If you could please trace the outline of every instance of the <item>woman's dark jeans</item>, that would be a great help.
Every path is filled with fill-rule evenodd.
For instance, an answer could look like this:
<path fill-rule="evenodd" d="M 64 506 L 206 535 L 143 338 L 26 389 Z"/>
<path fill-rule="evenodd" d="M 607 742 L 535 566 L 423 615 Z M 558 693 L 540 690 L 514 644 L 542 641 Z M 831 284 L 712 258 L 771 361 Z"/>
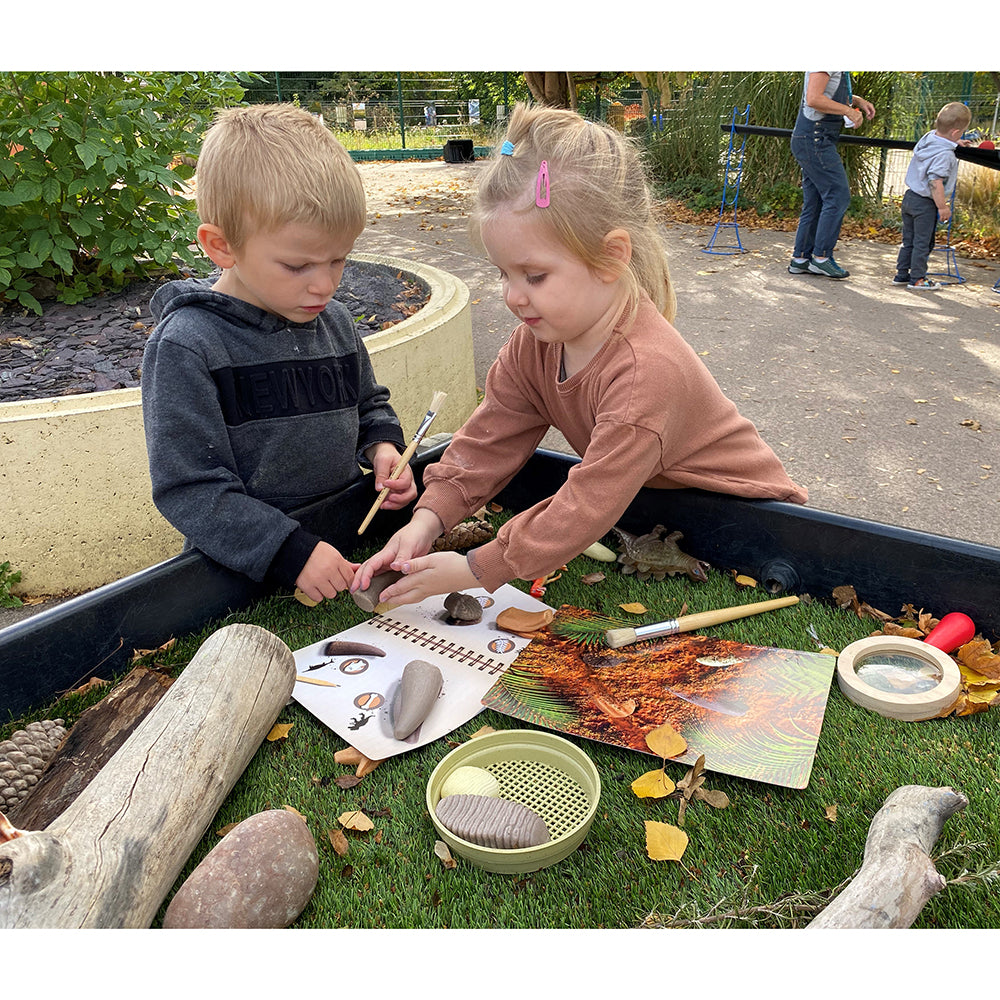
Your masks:
<path fill-rule="evenodd" d="M 791 150 L 802 171 L 803 206 L 795 238 L 794 256 L 803 258 L 811 256 L 830 257 L 838 240 L 843 219 L 850 202 L 848 178 L 836 144 L 837 131 L 833 131 L 823 121 L 815 123 L 812 133 L 807 135 L 793 134 L 790 141 Z"/>

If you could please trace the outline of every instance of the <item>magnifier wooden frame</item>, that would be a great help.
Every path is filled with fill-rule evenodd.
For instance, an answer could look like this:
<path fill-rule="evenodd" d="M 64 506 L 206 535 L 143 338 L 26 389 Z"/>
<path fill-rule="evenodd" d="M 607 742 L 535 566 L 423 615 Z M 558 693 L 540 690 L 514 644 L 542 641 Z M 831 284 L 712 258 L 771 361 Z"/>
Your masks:
<path fill-rule="evenodd" d="M 937 648 L 922 641 L 906 637 L 876 636 L 859 640 L 845 647 L 839 655 L 837 663 L 837 678 L 841 690 L 850 701 L 886 717 L 909 721 L 920 721 L 936 717 L 955 702 L 959 695 L 961 686 L 961 673 L 954 660 Z M 856 669 L 860 662 L 879 654 L 888 656 L 903 655 L 919 659 L 941 671 L 941 679 L 934 688 L 914 694 L 892 693 L 875 688 L 857 676 Z"/>

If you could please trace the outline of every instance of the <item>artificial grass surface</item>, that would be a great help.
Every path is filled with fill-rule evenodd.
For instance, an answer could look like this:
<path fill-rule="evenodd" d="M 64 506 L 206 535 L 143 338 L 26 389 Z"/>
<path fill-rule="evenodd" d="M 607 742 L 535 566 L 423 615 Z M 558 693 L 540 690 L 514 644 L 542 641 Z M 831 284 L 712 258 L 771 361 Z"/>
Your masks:
<path fill-rule="evenodd" d="M 709 917 L 712 926 L 803 927 L 830 892 L 859 867 L 870 822 L 891 791 L 903 784 L 952 785 L 969 797 L 969 807 L 948 820 L 935 852 L 945 878 L 991 868 L 1000 858 L 996 710 L 968 717 L 908 723 L 883 718 L 848 702 L 833 681 L 809 787 L 793 790 L 709 773 L 707 787 L 727 792 L 731 805 L 721 810 L 696 801 L 687 811 L 684 829 L 691 840 L 681 862 L 653 862 L 646 856 L 644 820 L 677 823 L 677 801 L 638 799 L 629 788 L 634 778 L 658 765 L 655 758 L 591 741 L 577 741 L 596 764 L 603 788 L 596 818 L 582 848 L 552 867 L 526 875 L 499 875 L 476 868 L 461 858 L 448 870 L 434 854 L 436 835 L 424 805 L 426 782 L 439 760 L 485 725 L 501 729 L 533 727 L 487 710 L 445 739 L 387 760 L 352 788 L 342 790 L 333 781 L 354 771 L 332 759 L 346 743 L 294 702 L 282 709 L 277 722 L 293 724 L 287 739 L 263 743 L 177 880 L 174 892 L 220 838 L 217 831 L 262 810 L 291 806 L 305 816 L 320 852 L 320 882 L 294 928 L 628 928 Z M 554 607 L 568 604 L 620 616 L 619 604 L 638 600 L 649 610 L 636 624 L 765 599 L 773 595 L 737 587 L 727 572 L 715 569 L 703 585 L 679 577 L 645 584 L 611 566 L 579 557 L 543 598 Z M 877 629 L 876 623 L 835 607 L 824 594 L 795 606 L 713 627 L 708 635 L 757 645 L 816 650 L 816 640 L 837 650 Z M 213 630 L 239 620 L 270 629 L 294 651 L 365 619 L 347 595 L 310 609 L 287 595 L 276 595 L 178 642 L 155 661 L 179 670 Z M 975 875 L 935 896 L 920 914 L 915 927 L 1000 927 L 1000 907 L 991 878 Z M 348 831 L 349 851 L 339 857 L 328 838 L 342 812 L 361 809 L 376 823 L 366 834 Z M 810 905 L 790 917 L 777 901 L 803 895 Z M 600 569 L 607 577 L 589 588 L 579 578 Z M 687 765 L 667 763 L 667 774 L 677 782 Z M 827 819 L 827 808 L 836 804 L 836 820 Z M 768 911 L 741 916 L 756 906 Z"/>

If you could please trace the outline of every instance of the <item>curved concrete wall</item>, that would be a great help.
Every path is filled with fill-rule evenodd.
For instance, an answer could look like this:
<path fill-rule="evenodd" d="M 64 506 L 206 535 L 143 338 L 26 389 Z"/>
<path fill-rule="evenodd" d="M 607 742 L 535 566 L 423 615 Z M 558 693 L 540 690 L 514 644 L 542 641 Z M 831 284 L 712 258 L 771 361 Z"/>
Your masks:
<path fill-rule="evenodd" d="M 14 592 L 22 596 L 56 595 L 86 591 L 150 566 L 181 551 L 182 539 L 152 505 L 139 388 L 0 404 L 0 563 L 7 561 L 23 575 Z M 449 394 L 429 433 L 455 431 L 477 405 L 469 291 L 462 281 L 439 269 L 396 258 L 357 253 L 351 260 L 395 267 L 416 277 L 430 287 L 429 301 L 413 316 L 365 339 L 378 380 L 389 386 L 407 441 L 416 430 L 436 390 Z"/>

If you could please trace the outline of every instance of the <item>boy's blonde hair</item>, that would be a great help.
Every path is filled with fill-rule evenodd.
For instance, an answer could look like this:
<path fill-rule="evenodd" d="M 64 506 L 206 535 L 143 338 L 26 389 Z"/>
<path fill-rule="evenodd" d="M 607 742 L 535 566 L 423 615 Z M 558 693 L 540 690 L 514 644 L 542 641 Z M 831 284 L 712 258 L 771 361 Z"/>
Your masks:
<path fill-rule="evenodd" d="M 940 132 L 949 132 L 959 127 L 964 131 L 971 121 L 971 109 L 966 105 L 959 102 L 950 102 L 939 111 L 935 123 L 935 129 Z"/>
<path fill-rule="evenodd" d="M 638 147 L 622 134 L 603 124 L 589 121 L 572 111 L 519 104 L 513 110 L 505 139 L 514 146 L 511 156 L 500 153 L 500 142 L 480 183 L 469 231 L 481 243 L 481 225 L 498 208 L 537 215 L 567 250 L 594 270 L 616 270 L 625 281 L 628 292 L 627 320 L 633 318 L 643 288 L 661 312 L 672 323 L 676 310 L 676 299 L 669 273 L 665 246 L 652 212 L 652 200 Z M 603 238 L 614 229 L 626 230 L 631 240 L 631 258 L 628 264 L 608 252 Z M 539 209 L 534 202 L 540 162 L 547 161 L 551 203 Z"/>
<path fill-rule="evenodd" d="M 219 111 L 205 138 L 196 168 L 196 199 L 201 222 L 218 226 L 233 247 L 239 249 L 254 232 L 271 232 L 292 222 L 313 225 L 330 232 L 358 237 L 366 222 L 365 197 L 360 175 L 349 154 L 320 120 L 301 108 L 286 104 L 238 106 Z"/>

